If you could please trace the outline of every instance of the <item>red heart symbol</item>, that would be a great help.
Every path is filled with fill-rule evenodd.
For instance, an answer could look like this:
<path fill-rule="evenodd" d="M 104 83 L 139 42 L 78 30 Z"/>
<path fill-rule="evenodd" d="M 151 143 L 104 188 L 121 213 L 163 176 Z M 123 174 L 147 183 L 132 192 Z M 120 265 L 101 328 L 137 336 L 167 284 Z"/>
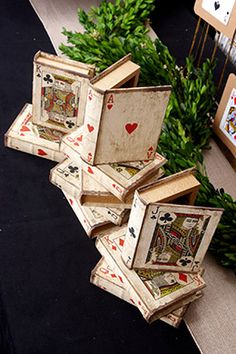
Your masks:
<path fill-rule="evenodd" d="M 77 140 L 81 142 L 83 138 L 83 135 L 79 136 L 81 137 L 77 137 Z"/>
<path fill-rule="evenodd" d="M 21 133 L 20 136 L 25 136 L 25 134 Z"/>
<path fill-rule="evenodd" d="M 92 174 L 94 173 L 91 167 L 88 167 L 88 172 Z"/>
<path fill-rule="evenodd" d="M 151 146 L 148 150 L 149 151 L 153 151 L 155 149 Z"/>
<path fill-rule="evenodd" d="M 22 129 L 21 127 L 20 131 L 25 132 L 26 131 L 30 131 L 30 129 L 26 126 L 22 126 Z"/>
<path fill-rule="evenodd" d="M 87 124 L 87 127 L 90 133 L 94 130 L 94 127 L 89 124 Z"/>
<path fill-rule="evenodd" d="M 73 200 L 71 199 L 69 199 L 70 204 L 73 205 Z"/>
<path fill-rule="evenodd" d="M 43 156 L 47 155 L 47 154 L 44 150 L 40 149 L 38 149 L 38 155 Z"/>
<path fill-rule="evenodd" d="M 136 123 L 129 123 L 125 125 L 126 132 L 127 131 L 130 135 L 138 126 L 138 124 Z"/>
<path fill-rule="evenodd" d="M 76 142 L 75 141 L 74 145 L 78 146 L 80 145 Z"/>
<path fill-rule="evenodd" d="M 113 106 L 113 104 L 109 103 L 111 104 L 107 104 L 107 108 L 110 110 Z"/>

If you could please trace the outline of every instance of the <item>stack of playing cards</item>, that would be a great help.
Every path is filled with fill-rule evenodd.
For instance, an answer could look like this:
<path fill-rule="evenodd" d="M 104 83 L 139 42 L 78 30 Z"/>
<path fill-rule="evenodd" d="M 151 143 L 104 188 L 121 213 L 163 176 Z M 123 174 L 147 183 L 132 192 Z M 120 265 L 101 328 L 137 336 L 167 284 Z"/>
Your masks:
<path fill-rule="evenodd" d="M 200 184 L 193 175 L 194 170 L 190 169 L 152 183 L 136 190 L 128 223 L 117 230 L 98 239 L 96 245 L 103 258 L 91 273 L 91 282 L 105 290 L 135 305 L 146 320 L 150 323 L 157 319 L 161 319 L 176 327 L 178 326 L 188 305 L 202 295 L 201 290 L 206 286 L 202 276 L 201 264 L 222 213 L 222 209 L 198 207 L 191 205 L 194 201 Z"/>
<path fill-rule="evenodd" d="M 102 257 L 90 276 L 92 283 L 136 306 L 149 323 L 159 318 L 177 328 L 189 303 L 201 297 L 205 284 L 202 278 L 203 271 L 201 264 L 222 213 L 222 209 L 197 207 L 193 206 L 200 185 L 194 175 L 194 169 L 189 169 L 162 179 L 166 159 L 156 151 L 170 92 L 170 86 L 148 87 L 137 87 L 140 69 L 138 65 L 132 62 L 129 54 L 94 78 L 94 67 L 40 52 L 34 57 L 33 105 L 27 103 L 4 137 L 6 146 L 59 162 L 50 172 L 50 181 L 63 191 L 65 197 L 72 208 L 88 236 L 97 238 L 96 246 Z"/>
<path fill-rule="evenodd" d="M 5 146 L 48 159 L 59 162 L 65 158 L 64 154 L 60 151 L 60 142 L 64 134 L 83 124 L 84 111 L 89 82 L 90 78 L 94 76 L 95 70 L 94 66 L 81 63 L 72 60 L 61 58 L 57 56 L 45 53 L 39 51 L 34 57 L 33 96 L 33 104 L 26 104 L 8 131 L 5 135 Z"/>
<path fill-rule="evenodd" d="M 170 93 L 170 86 L 140 88 L 136 87 L 140 70 L 139 66 L 131 61 L 130 55 L 127 55 L 90 81 L 88 91 L 84 117 L 84 124 L 63 137 L 61 144 L 61 150 L 68 158 L 51 170 L 50 181 L 70 196 L 71 205 L 89 237 L 100 235 L 101 223 L 105 221 L 120 226 L 127 221 L 134 195 L 135 189 L 139 186 L 156 181 L 163 175 L 162 167 L 167 160 L 156 152 L 157 143 Z"/>

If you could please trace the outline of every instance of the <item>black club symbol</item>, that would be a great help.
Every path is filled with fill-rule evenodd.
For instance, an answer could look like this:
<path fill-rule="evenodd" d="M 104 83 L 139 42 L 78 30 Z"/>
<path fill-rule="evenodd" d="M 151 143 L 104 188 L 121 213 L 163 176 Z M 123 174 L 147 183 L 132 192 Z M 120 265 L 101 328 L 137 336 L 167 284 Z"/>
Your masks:
<path fill-rule="evenodd" d="M 72 174 L 73 173 L 78 172 L 78 167 L 74 166 L 75 167 L 71 166 L 68 166 L 68 168 Z"/>
<path fill-rule="evenodd" d="M 50 75 L 48 74 L 47 73 L 43 80 L 46 81 L 47 84 L 49 84 L 53 82 L 53 81 Z"/>
<path fill-rule="evenodd" d="M 133 236 L 131 237 L 136 238 L 135 231 L 133 227 L 129 227 L 130 236 Z"/>
<path fill-rule="evenodd" d="M 187 259 L 189 258 L 185 258 L 183 259 L 182 259 L 178 262 L 180 262 L 182 266 L 187 266 L 190 262 L 191 264 L 191 260 Z"/>
<path fill-rule="evenodd" d="M 170 213 L 165 213 L 164 216 L 160 217 L 160 220 L 164 222 L 162 223 L 167 223 L 169 221 L 170 223 L 173 219 L 173 217 L 171 217 Z"/>
<path fill-rule="evenodd" d="M 70 121 L 66 121 L 68 128 L 71 128 L 69 129 L 73 128 L 74 125 L 75 127 L 75 123 L 74 123 Z"/>

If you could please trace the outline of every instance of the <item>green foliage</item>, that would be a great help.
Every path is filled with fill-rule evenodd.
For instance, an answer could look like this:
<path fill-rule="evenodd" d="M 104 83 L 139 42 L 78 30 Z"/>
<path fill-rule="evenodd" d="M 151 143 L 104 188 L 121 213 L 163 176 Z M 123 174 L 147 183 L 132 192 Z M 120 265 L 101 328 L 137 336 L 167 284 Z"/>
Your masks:
<path fill-rule="evenodd" d="M 197 201 L 198 205 L 220 207 L 226 209 L 211 244 L 211 249 L 223 265 L 236 270 L 236 202 L 222 190 L 218 191 L 213 186 L 204 172 L 202 150 L 208 148 L 209 138 L 211 134 L 211 119 L 214 115 L 216 107 L 215 98 L 215 87 L 213 79 L 213 64 L 207 59 L 200 68 L 196 68 L 192 58 L 186 58 L 185 68 L 178 67 L 174 58 L 158 37 L 153 43 L 147 34 L 148 17 L 154 6 L 154 0 L 117 0 L 113 3 L 103 0 L 97 8 L 92 8 L 88 14 L 82 10 L 78 10 L 78 16 L 85 29 L 85 33 L 74 33 L 63 28 L 63 34 L 67 37 L 68 45 L 61 45 L 60 48 L 62 52 L 72 59 L 91 64 L 95 64 L 98 72 L 103 70 L 128 53 L 132 54 L 133 61 L 141 66 L 140 86 L 153 86 L 170 84 L 172 88 L 172 94 L 167 109 L 162 133 L 159 142 L 158 151 L 167 157 L 166 174 L 171 174 L 193 166 L 198 166 L 197 178 L 201 181 L 201 186 Z"/>

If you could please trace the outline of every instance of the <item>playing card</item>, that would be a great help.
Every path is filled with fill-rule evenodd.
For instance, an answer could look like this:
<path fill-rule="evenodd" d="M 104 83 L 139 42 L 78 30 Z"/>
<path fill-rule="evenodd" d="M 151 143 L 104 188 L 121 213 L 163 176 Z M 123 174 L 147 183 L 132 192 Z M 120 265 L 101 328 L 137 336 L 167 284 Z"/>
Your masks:
<path fill-rule="evenodd" d="M 79 220 L 86 233 L 90 238 L 99 237 L 103 236 L 103 235 L 112 230 L 117 230 L 118 226 L 116 226 L 108 220 L 101 214 L 99 212 L 96 208 L 85 207 L 80 204 L 79 201 L 69 195 L 69 194 L 62 190 L 63 193 L 74 212 L 76 216 Z"/>
<path fill-rule="evenodd" d="M 103 91 L 97 87 L 97 83 L 90 84 L 91 99 L 88 98 L 85 113 L 85 118 L 83 132 L 83 141 L 81 145 L 81 155 L 84 160 L 91 165 L 104 164 L 115 162 L 121 162 L 143 160 L 152 160 L 155 154 L 165 112 L 168 103 L 170 92 L 170 86 L 166 86 L 142 88 L 138 87 L 132 88 L 127 88 L 111 89 Z M 112 108 L 108 109 L 111 99 L 112 97 Z M 146 118 L 148 115 L 148 125 Z"/>
<path fill-rule="evenodd" d="M 101 257 L 101 259 L 91 273 L 90 282 L 104 290 L 118 297 L 135 306 L 138 306 L 134 301 L 135 293 L 128 283 L 123 275 L 116 266 L 114 262 L 111 264 L 107 263 L 105 259 Z M 170 313 L 164 316 L 159 319 L 163 321 L 174 327 L 178 327 L 188 306 L 185 305 Z M 200 292 L 192 296 L 198 299 L 202 294 Z M 141 302 L 140 298 L 137 302 Z"/>
<path fill-rule="evenodd" d="M 80 127 L 79 129 L 65 136 L 61 144 L 61 150 L 75 162 L 79 166 L 83 169 L 83 171 L 100 184 L 119 199 L 125 202 L 128 195 L 133 193 L 135 189 L 142 184 L 145 184 L 147 179 L 152 176 L 159 174 L 159 178 L 163 173 L 160 169 L 167 161 L 164 157 L 157 153 L 154 154 L 154 159 L 150 161 L 151 160 L 136 161 L 116 163 L 107 164 L 103 164 L 95 166 L 91 166 L 80 157 L 81 147 L 84 138 L 83 127 Z"/>
<path fill-rule="evenodd" d="M 126 226 L 122 226 L 119 230 L 101 237 L 96 243 L 96 246 L 101 254 L 110 265 L 114 262 L 123 275 L 129 285 L 128 292 L 132 288 L 135 296 L 134 301 L 146 320 L 150 322 L 167 314 L 188 303 L 189 303 L 189 296 L 194 294 L 203 288 L 205 284 L 203 280 L 199 274 L 195 274 L 162 272 L 154 270 L 141 269 L 137 270 L 127 268 L 121 257 L 122 250 L 125 243 Z"/>
<path fill-rule="evenodd" d="M 225 151 L 227 157 L 234 167 L 236 167 L 236 74 L 230 74 L 228 78 L 221 98 L 218 107 L 214 120 L 213 124 L 213 128 L 215 132 L 222 141 L 227 147 Z"/>
<path fill-rule="evenodd" d="M 202 8 L 219 21 L 224 24 L 227 25 L 228 22 L 232 12 L 232 10 L 235 4 L 235 0 L 209 0 L 202 0 Z"/>
<path fill-rule="evenodd" d="M 94 66 L 88 65 L 67 59 L 41 52 L 37 52 L 34 58 L 34 70 L 33 93 L 33 109 L 34 123 L 51 128 L 55 128 L 63 132 L 67 132 L 83 123 L 85 105 L 85 101 L 87 96 L 89 79 L 94 75 Z"/>
<path fill-rule="evenodd" d="M 173 270 L 177 271 L 194 272 L 198 271 L 222 214 L 223 209 L 197 207 L 188 205 L 163 204 L 159 203 L 151 203 L 145 209 L 145 214 L 142 221 L 138 221 L 141 227 L 136 226 L 131 212 L 127 232 L 127 239 L 138 239 L 138 243 L 132 260 L 133 250 L 130 254 L 129 241 L 123 255 L 124 262 L 130 267 L 152 269 L 159 270 Z M 137 193 L 136 197 L 140 200 Z M 136 209 L 138 205 L 136 201 Z"/>
<path fill-rule="evenodd" d="M 195 13 L 199 16 L 205 21 L 212 26 L 219 32 L 222 33 L 229 38 L 232 39 L 235 31 L 236 15 L 236 0 L 196 0 L 195 2 L 194 9 Z"/>
<path fill-rule="evenodd" d="M 126 242 L 122 253 L 122 257 L 126 265 L 130 268 L 146 268 L 160 270 L 172 270 L 190 272 L 198 271 L 201 263 L 214 233 L 224 209 L 197 207 L 191 205 L 195 198 L 199 187 L 199 183 L 193 175 L 193 170 L 188 169 L 136 190 L 128 224 Z M 175 202 L 178 204 L 168 204 L 167 202 Z"/>
<path fill-rule="evenodd" d="M 26 104 L 13 123 L 5 135 L 5 145 L 8 147 L 31 154 L 44 158 L 59 162 L 65 158 L 63 153 L 60 150 L 60 143 L 63 136 L 63 133 L 54 129 L 43 127 L 37 125 L 32 122 L 32 104 Z"/>
<path fill-rule="evenodd" d="M 236 88 L 233 88 L 233 89 L 230 94 L 227 105 L 220 123 L 220 129 L 236 148 Z"/>

